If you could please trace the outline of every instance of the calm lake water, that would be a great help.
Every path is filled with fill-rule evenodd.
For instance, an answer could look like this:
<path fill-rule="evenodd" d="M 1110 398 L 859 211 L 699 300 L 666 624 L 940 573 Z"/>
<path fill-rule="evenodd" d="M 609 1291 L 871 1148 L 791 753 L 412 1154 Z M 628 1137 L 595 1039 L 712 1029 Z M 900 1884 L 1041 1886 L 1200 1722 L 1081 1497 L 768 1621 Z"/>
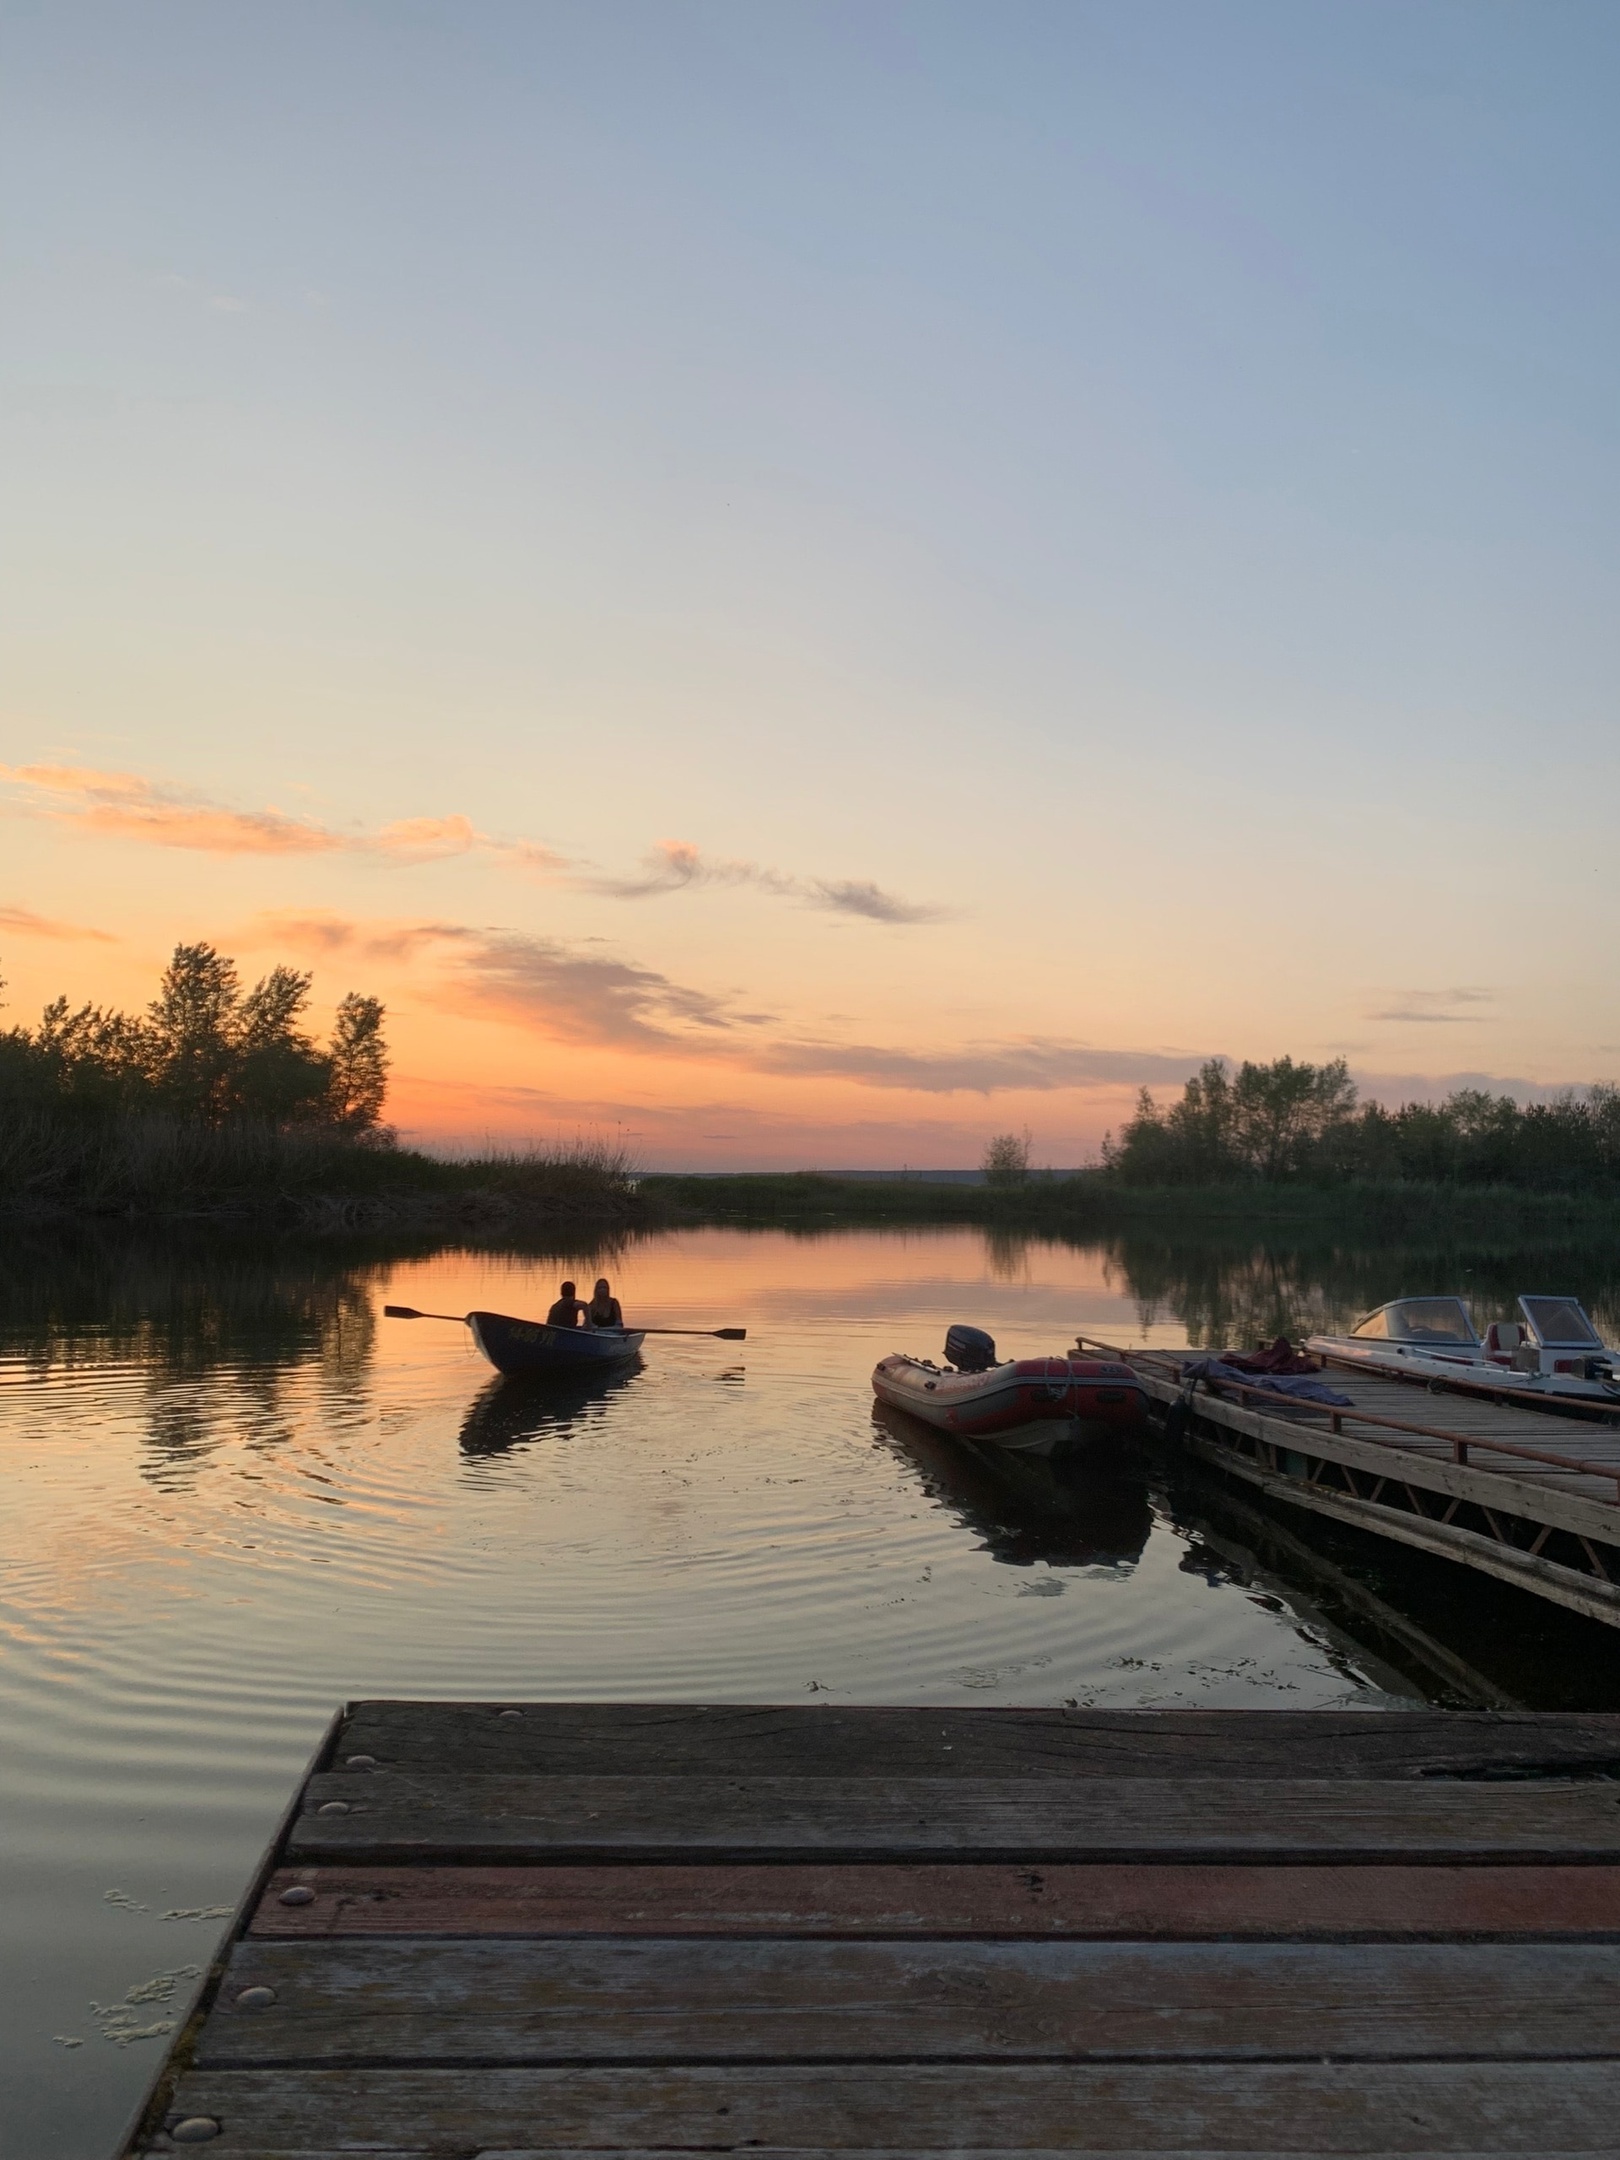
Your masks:
<path fill-rule="evenodd" d="M 1397 1291 L 1459 1287 L 1461 1261 L 1388 1256 L 1288 1257 L 1244 1246 L 1074 1248 L 965 1230 L 804 1236 L 709 1229 L 649 1238 L 565 1270 L 609 1269 L 633 1319 L 677 1325 L 746 1324 L 746 1344 L 653 1339 L 644 1368 L 586 1400 L 495 1381 L 458 1326 L 383 1321 L 384 1300 L 438 1310 L 543 1311 L 563 1270 L 557 1259 L 461 1250 L 393 1260 L 289 1248 L 10 1239 L 0 1262 L 0 1640 L 0 1905 L 8 1941 L 0 1978 L 1 2153 L 37 2160 L 87 2160 L 112 2151 L 307 1758 L 335 1706 L 362 1695 L 1394 1708 L 1420 1701 L 1620 1701 L 1615 1643 L 1446 1567 L 1268 1524 L 1215 1487 L 1149 1458 L 1114 1468 L 1018 1466 L 875 1418 L 868 1374 L 893 1349 L 938 1355 L 950 1320 L 987 1325 L 1012 1355 L 1061 1350 L 1079 1329 L 1122 1343 L 1228 1339 L 1346 1315 Z M 1539 1286 L 1580 1289 L 1614 1327 L 1617 1276 L 1593 1265 Z M 1499 1260 L 1474 1270 L 1481 1295 L 1530 1284 Z"/>

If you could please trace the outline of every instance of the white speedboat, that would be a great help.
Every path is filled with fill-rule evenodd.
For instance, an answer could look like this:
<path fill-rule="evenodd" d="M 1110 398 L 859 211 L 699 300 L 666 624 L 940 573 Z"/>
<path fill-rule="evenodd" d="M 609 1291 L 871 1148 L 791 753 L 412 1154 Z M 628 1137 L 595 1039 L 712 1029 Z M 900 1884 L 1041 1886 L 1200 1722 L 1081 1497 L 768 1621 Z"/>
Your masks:
<path fill-rule="evenodd" d="M 1481 1339 L 1462 1299 L 1448 1296 L 1398 1299 L 1371 1312 L 1346 1336 L 1314 1335 L 1304 1345 L 1327 1364 L 1371 1370 L 1423 1384 L 1482 1392 L 1557 1409 L 1620 1406 L 1620 1352 L 1605 1345 L 1577 1298 L 1536 1293 L 1518 1298 L 1519 1320 L 1492 1322 Z"/>

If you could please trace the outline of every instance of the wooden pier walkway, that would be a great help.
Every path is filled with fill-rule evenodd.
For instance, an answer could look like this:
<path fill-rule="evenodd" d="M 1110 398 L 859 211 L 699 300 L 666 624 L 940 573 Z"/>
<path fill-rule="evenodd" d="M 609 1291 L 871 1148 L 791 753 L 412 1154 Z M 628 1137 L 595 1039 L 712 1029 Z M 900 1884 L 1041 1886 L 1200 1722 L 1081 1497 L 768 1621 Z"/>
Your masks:
<path fill-rule="evenodd" d="M 1609 1624 L 1620 1627 L 1620 1430 L 1450 1392 L 1439 1395 L 1381 1375 L 1331 1368 L 1321 1378 L 1352 1404 L 1337 1412 L 1256 1390 L 1240 1394 L 1187 1383 L 1182 1368 L 1214 1354 L 1206 1351 L 1133 1351 L 1125 1354 L 1167 1417 L 1169 1434 L 1199 1458 L 1276 1498 L 1465 1565 Z"/>
<path fill-rule="evenodd" d="M 1620 1716 L 1505 1713 L 1106 1712 L 369 1702 L 336 1721 L 128 2152 L 148 2156 L 201 2147 L 236 2160 L 530 2160 L 707 2152 L 913 2156 L 974 2151 L 1025 2155 L 1592 2154 L 1620 2152 Z"/>

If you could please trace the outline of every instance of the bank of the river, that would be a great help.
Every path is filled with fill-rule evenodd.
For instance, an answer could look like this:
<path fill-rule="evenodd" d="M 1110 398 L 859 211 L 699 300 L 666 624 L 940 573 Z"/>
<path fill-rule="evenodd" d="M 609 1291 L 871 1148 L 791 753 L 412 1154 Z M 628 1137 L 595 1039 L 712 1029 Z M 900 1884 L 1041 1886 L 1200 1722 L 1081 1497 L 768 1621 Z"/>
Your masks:
<path fill-rule="evenodd" d="M 852 1179 L 824 1173 L 647 1176 L 639 1192 L 659 1219 L 766 1226 L 827 1225 L 979 1224 L 1082 1237 L 1147 1226 L 1263 1233 L 1282 1231 L 1354 1238 L 1410 1235 L 1511 1241 L 1620 1239 L 1620 1195 L 1538 1191 L 1515 1187 L 1412 1183 L 1346 1184 L 1328 1187 L 1289 1183 L 1159 1187 L 1133 1186 L 1101 1170 L 1004 1186 L 933 1183 L 918 1178 Z"/>
<path fill-rule="evenodd" d="M 366 1136 L 238 1123 L 212 1128 L 177 1119 L 146 1117 L 90 1120 L 16 1119 L 0 1127 L 0 1215 L 33 1222 L 108 1219 L 269 1223 L 316 1233 L 358 1231 L 454 1234 L 518 1232 L 541 1223 L 581 1223 L 609 1229 L 647 1219 L 650 1206 L 616 1153 L 587 1146 L 557 1151 L 493 1152 L 451 1161 Z"/>

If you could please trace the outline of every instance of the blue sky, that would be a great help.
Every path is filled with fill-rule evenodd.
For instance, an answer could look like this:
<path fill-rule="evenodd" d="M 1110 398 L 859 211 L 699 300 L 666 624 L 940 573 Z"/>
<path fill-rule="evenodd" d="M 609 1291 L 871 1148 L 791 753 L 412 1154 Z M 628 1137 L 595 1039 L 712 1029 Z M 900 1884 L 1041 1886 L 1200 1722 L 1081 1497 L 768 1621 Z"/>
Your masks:
<path fill-rule="evenodd" d="M 641 1120 L 666 1159 L 973 1160 L 986 1132 L 1027 1122 L 1057 1160 L 1081 1155 L 1130 1099 L 1206 1053 L 1337 1055 L 1392 1088 L 1467 1070 L 1549 1086 L 1620 1073 L 1620 1009 L 1607 980 L 1614 869 L 1616 129 L 1620 15 L 1552 5 L 473 5 L 0 7 L 1 441 L 10 483 L 0 519 L 0 751 L 10 784 L 0 957 L 17 1008 L 56 987 L 130 997 L 180 934 L 307 954 L 332 997 L 356 970 L 391 1000 L 407 1123 L 443 1133 Z M 356 836 L 456 816 L 478 843 L 378 850 L 124 813 L 63 771 L 136 777 L 150 800 Z M 644 876 L 641 858 L 674 841 L 702 874 Z M 652 1035 L 625 1037 L 625 997 L 651 997 Z"/>

